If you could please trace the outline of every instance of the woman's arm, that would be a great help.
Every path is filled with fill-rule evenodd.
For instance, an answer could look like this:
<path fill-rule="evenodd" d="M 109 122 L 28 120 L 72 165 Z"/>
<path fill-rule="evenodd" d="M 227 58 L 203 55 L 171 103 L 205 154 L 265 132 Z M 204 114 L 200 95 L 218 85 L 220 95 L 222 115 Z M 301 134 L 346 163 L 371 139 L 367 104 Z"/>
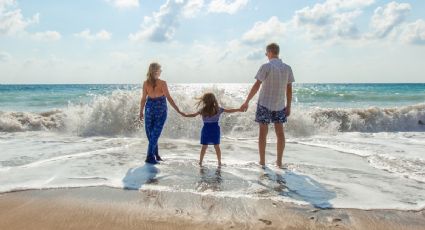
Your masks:
<path fill-rule="evenodd" d="M 262 82 L 259 80 L 257 80 L 252 87 L 244 103 L 245 104 L 242 104 L 240 108 L 242 111 L 246 111 L 248 108 L 250 100 L 253 98 L 258 91 L 260 87 Z"/>
<path fill-rule="evenodd" d="M 236 109 L 223 109 L 223 112 L 230 113 L 240 112 L 244 111 L 240 108 Z"/>
<path fill-rule="evenodd" d="M 144 114 L 143 113 L 146 102 L 147 95 L 146 82 L 143 83 L 142 92 L 142 96 L 140 106 L 140 110 L 139 119 L 142 120 L 144 116 Z"/>
<path fill-rule="evenodd" d="M 179 114 L 183 115 L 175 103 L 170 94 L 168 88 L 167 84 L 164 80 L 163 83 L 163 91 L 167 99 L 170 104 Z"/>

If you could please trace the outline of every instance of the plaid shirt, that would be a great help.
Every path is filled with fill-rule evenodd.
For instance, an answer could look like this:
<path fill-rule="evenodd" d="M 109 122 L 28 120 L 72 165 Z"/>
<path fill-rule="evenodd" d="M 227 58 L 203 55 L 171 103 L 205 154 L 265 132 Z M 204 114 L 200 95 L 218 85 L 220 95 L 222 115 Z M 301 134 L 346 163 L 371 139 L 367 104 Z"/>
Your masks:
<path fill-rule="evenodd" d="M 272 111 L 280 111 L 286 107 L 286 94 L 287 84 L 291 83 L 295 81 L 291 67 L 287 64 L 283 63 L 281 59 L 274 58 L 267 63 L 262 65 L 259 70 L 255 78 L 256 79 L 261 81 L 262 85 L 260 93 L 258 100 L 258 104 L 267 108 Z"/>

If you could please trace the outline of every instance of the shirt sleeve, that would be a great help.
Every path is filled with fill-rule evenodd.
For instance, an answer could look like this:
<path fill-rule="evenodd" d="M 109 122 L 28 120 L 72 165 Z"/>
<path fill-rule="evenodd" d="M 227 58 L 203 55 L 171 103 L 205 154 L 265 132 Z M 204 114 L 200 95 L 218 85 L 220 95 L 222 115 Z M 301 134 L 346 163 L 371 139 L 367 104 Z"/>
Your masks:
<path fill-rule="evenodd" d="M 267 64 L 263 64 L 265 65 L 262 65 L 258 71 L 256 77 L 255 75 L 255 79 L 256 79 L 262 82 L 267 78 L 268 72 Z"/>
<path fill-rule="evenodd" d="M 292 83 L 295 82 L 295 81 L 292 69 L 289 65 L 288 68 L 289 66 L 289 70 L 288 83 Z"/>
<path fill-rule="evenodd" d="M 220 107 L 218 113 L 219 111 L 219 115 L 220 114 L 224 112 L 224 108 Z"/>

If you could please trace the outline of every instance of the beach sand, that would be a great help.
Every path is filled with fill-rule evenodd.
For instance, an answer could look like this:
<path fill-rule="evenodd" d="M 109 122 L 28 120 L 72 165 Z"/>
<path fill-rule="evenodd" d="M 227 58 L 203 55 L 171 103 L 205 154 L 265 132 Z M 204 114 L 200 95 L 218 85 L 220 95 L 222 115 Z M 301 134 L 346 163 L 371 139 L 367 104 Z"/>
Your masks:
<path fill-rule="evenodd" d="M 31 190 L 0 194 L 0 229 L 4 230 L 25 229 L 151 229 L 383 229 L 387 230 L 394 229 L 424 229 L 425 223 L 425 211 L 375 210 L 341 209 L 317 209 L 311 206 L 302 206 L 289 203 L 273 201 L 269 199 L 235 198 L 213 196 L 196 194 L 185 192 L 176 192 L 141 190 L 140 191 L 116 189 L 107 187 L 88 187 L 82 188 Z"/>

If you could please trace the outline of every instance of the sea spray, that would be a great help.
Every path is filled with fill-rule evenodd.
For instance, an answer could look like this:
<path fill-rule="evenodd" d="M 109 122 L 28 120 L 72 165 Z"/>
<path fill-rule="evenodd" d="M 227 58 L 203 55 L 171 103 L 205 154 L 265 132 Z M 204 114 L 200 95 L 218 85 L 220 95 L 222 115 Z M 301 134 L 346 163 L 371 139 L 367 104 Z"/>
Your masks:
<path fill-rule="evenodd" d="M 143 122 L 139 121 L 140 95 L 138 90 L 116 90 L 108 95 L 95 95 L 90 102 L 78 104 L 71 103 L 65 108 L 40 113 L 24 112 L 0 112 L 0 131 L 6 132 L 27 131 L 48 130 L 72 133 L 79 136 L 98 136 L 131 135 L 143 132 Z M 326 133 L 333 134 L 340 132 L 376 132 L 425 131 L 425 126 L 418 123 L 425 120 L 425 104 L 419 104 L 394 108 L 381 108 L 377 107 L 361 108 L 338 108 L 304 107 L 294 103 L 286 128 L 288 135 L 295 137 L 300 137 Z M 242 103 L 247 92 L 235 91 L 221 89 L 215 86 L 209 87 L 200 87 L 193 89 L 188 86 L 172 91 L 172 96 L 183 112 L 197 112 L 196 104 L 197 98 L 205 92 L 214 92 L 219 100 L 222 107 L 229 108 L 238 108 Z M 254 121 L 256 102 L 255 97 L 246 113 L 225 114 L 221 119 L 222 135 L 234 138 L 251 138 L 258 135 L 257 125 Z M 164 129 L 163 136 L 173 138 L 198 138 L 202 122 L 198 119 L 185 118 L 179 115 L 169 106 L 169 112 L 167 122 Z"/>

